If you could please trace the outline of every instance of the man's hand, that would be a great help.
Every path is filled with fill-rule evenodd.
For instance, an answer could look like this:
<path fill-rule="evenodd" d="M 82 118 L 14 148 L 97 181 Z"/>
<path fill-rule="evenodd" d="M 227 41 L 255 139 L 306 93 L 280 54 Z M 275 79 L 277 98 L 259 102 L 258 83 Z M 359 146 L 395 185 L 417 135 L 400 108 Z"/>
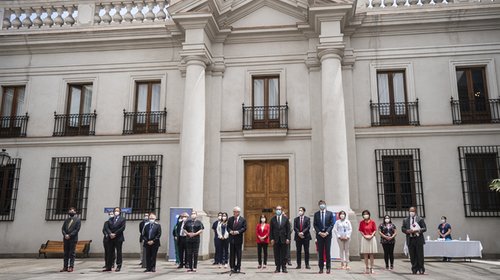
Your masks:
<path fill-rule="evenodd" d="M 67 240 L 71 239 L 70 238 L 70 237 L 67 233 L 65 236 L 66 241 Z"/>
<path fill-rule="evenodd" d="M 155 243 L 151 240 L 146 243 L 151 246 L 152 245 Z"/>
<path fill-rule="evenodd" d="M 290 240 L 288 239 L 286 239 L 286 244 L 289 244 L 290 242 Z"/>
<path fill-rule="evenodd" d="M 275 242 L 274 240 L 271 240 L 271 245 L 273 246 Z"/>
<path fill-rule="evenodd" d="M 110 235 L 111 240 L 112 238 L 113 240 L 116 236 L 116 234 L 112 233 Z"/>

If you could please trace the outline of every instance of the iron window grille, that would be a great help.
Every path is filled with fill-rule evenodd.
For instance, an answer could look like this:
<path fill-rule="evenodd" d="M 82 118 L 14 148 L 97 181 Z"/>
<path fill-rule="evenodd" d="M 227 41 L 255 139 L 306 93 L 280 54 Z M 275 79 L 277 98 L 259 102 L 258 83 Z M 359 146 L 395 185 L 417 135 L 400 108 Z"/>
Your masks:
<path fill-rule="evenodd" d="M 82 220 L 86 220 L 87 208 L 87 204 L 91 162 L 91 157 L 56 157 L 52 159 L 46 214 L 45 219 L 49 221 L 57 221 L 66 219 L 69 207 L 75 207 Z"/>
<path fill-rule="evenodd" d="M 407 217 L 408 209 L 412 206 L 416 206 L 418 215 L 425 218 L 425 211 L 420 160 L 420 149 L 375 149 L 377 180 L 377 186 L 379 213 L 379 217 L 386 215 L 393 217 Z"/>
<path fill-rule="evenodd" d="M 19 182 L 19 178 L 21 163 L 21 159 L 15 158 L 11 158 L 6 166 L 0 167 L 0 221 L 12 221 L 14 220 L 17 197 L 17 194 Z"/>
<path fill-rule="evenodd" d="M 132 220 L 141 220 L 144 213 L 151 212 L 155 212 L 158 220 L 160 217 L 160 202 L 162 175 L 162 165 L 163 155 L 133 155 L 133 156 L 123 156 L 121 193 L 120 198 L 120 207 L 125 208 L 132 208 L 131 214 L 125 214 L 126 218 Z"/>
<path fill-rule="evenodd" d="M 500 193 L 490 190 L 489 185 L 493 179 L 499 178 L 500 174 L 500 146 L 460 146 L 458 148 L 463 194 L 465 217 L 500 217 Z"/>

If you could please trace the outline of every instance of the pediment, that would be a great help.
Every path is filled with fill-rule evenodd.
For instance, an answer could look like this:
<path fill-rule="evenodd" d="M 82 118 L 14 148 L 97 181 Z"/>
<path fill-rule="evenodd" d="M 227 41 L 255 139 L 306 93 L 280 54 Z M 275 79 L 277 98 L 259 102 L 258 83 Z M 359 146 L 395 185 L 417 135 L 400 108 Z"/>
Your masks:
<path fill-rule="evenodd" d="M 234 28 L 243 28 L 262 27 L 283 26 L 287 26 L 291 25 L 296 26 L 297 22 L 302 22 L 305 20 L 302 18 L 298 18 L 290 15 L 271 7 L 264 5 L 244 16 L 243 18 L 235 20 L 234 22 L 230 22 L 226 19 L 225 25 L 230 26 Z"/>

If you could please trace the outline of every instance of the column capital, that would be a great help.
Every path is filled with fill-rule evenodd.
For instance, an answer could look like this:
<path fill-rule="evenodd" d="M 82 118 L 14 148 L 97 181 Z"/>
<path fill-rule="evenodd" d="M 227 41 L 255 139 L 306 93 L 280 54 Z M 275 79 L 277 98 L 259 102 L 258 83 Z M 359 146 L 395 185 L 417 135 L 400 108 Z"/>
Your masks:
<path fill-rule="evenodd" d="M 343 45 L 342 47 L 320 47 L 322 46 L 318 47 L 318 56 L 321 62 L 325 59 L 331 58 L 335 58 L 341 60 L 344 53 Z"/>

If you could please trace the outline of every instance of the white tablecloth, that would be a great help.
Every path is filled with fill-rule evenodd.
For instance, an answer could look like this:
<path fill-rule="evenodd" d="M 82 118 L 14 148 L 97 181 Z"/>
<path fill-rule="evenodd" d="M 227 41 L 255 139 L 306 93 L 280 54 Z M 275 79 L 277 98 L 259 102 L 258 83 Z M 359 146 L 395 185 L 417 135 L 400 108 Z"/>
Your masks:
<path fill-rule="evenodd" d="M 444 241 L 426 240 L 424 247 L 424 257 L 444 257 L 463 258 L 478 257 L 482 257 L 482 251 L 483 247 L 480 241 L 462 241 L 456 240 Z"/>

